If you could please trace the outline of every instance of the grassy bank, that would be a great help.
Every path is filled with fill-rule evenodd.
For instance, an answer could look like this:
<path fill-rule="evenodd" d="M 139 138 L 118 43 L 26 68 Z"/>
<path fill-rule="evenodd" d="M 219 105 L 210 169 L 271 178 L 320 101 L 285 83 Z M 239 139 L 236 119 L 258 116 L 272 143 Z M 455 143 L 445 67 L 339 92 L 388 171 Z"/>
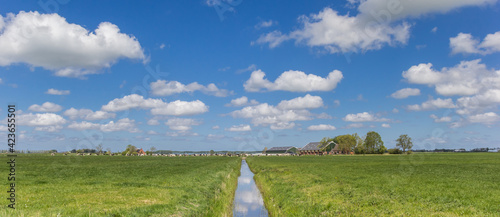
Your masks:
<path fill-rule="evenodd" d="M 458 154 L 432 154 L 357 156 L 312 156 L 290 157 L 248 157 L 247 161 L 255 176 L 256 181 L 263 195 L 265 204 L 272 216 L 428 216 L 432 215 L 443 216 L 498 216 L 500 212 L 500 154 L 494 153 L 460 153 Z"/>
<path fill-rule="evenodd" d="M 232 157 L 177 157 L 173 158 L 163 157 L 85 156 L 62 156 L 22 155 L 16 159 L 16 211 L 6 208 L 7 202 L 5 198 L 0 212 L 0 216 L 67 216 L 232 216 L 232 205 L 241 163 L 241 159 Z M 0 182 L 5 190 L 3 196 L 7 197 L 7 178 Z M 6 167 L 4 176 L 8 176 Z"/>

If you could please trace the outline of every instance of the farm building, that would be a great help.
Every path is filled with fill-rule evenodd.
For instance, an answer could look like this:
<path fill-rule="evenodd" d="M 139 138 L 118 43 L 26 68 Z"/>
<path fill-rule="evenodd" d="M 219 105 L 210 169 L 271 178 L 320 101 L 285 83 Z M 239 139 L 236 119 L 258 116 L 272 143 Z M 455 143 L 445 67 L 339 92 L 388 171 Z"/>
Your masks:
<path fill-rule="evenodd" d="M 300 154 L 303 155 L 317 155 L 322 154 L 322 152 L 320 148 L 321 144 L 320 142 L 310 142 L 302 148 L 300 150 Z"/>
<path fill-rule="evenodd" d="M 341 151 L 339 145 L 335 143 L 333 141 L 328 145 L 333 145 L 331 146 L 326 149 L 328 152 L 328 154 L 337 154 L 341 153 Z M 334 146 L 333 148 L 331 147 Z"/>
<path fill-rule="evenodd" d="M 325 146 L 327 147 L 322 147 L 322 146 L 321 142 L 311 142 L 306 145 L 302 148 L 299 150 L 300 155 L 321 155 L 332 154 L 336 154 L 340 153 L 340 150 L 337 144 L 332 141 Z"/>
<path fill-rule="evenodd" d="M 275 147 L 271 148 L 266 151 L 266 154 L 270 154 L 287 153 L 295 153 L 297 152 L 297 148 L 292 146 L 287 146 L 285 147 Z"/>
<path fill-rule="evenodd" d="M 137 152 L 139 156 L 145 156 L 146 154 L 142 148 L 141 149 L 137 149 L 137 151 L 135 152 Z"/>

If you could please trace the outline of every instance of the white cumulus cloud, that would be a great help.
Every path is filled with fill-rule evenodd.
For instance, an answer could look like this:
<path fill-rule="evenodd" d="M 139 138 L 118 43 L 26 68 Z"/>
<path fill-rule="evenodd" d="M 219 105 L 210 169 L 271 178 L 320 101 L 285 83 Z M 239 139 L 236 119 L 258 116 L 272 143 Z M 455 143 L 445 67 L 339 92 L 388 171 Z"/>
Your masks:
<path fill-rule="evenodd" d="M 262 21 L 256 25 L 255 26 L 256 29 L 267 28 L 277 24 L 277 22 L 272 20 L 267 20 L 269 21 Z"/>
<path fill-rule="evenodd" d="M 402 99 L 407 98 L 411 96 L 416 96 L 420 95 L 420 90 L 415 88 L 406 88 L 399 90 L 390 95 L 394 98 L 397 99 Z"/>
<path fill-rule="evenodd" d="M 465 54 L 480 54 L 484 55 L 493 53 L 500 52 L 500 31 L 499 31 L 492 34 L 488 34 L 483 40 L 482 42 L 474 38 L 471 34 L 465 33 L 460 33 L 455 37 L 450 38 L 450 48 L 452 49 L 451 53 L 454 54 L 462 53 Z"/>
<path fill-rule="evenodd" d="M 241 124 L 243 125 L 236 125 L 229 128 L 224 129 L 227 131 L 236 132 L 252 131 L 251 130 L 251 129 L 250 125 L 245 125 Z"/>
<path fill-rule="evenodd" d="M 413 105 L 409 105 L 407 108 L 410 110 L 415 111 L 429 110 L 433 110 L 445 108 L 456 108 L 456 106 L 451 98 L 445 99 L 438 98 L 436 99 L 432 99 L 422 103 L 423 104 L 418 105 L 418 104 Z"/>
<path fill-rule="evenodd" d="M 74 122 L 67 126 L 70 129 L 82 131 L 80 130 L 99 130 L 103 132 L 109 132 L 126 131 L 132 133 L 136 133 L 141 131 L 136 127 L 135 122 L 135 120 L 132 120 L 127 118 L 123 118 L 115 122 L 116 121 L 111 121 L 107 123 L 103 124 L 92 123 L 90 122 L 85 121 L 81 122 Z"/>
<path fill-rule="evenodd" d="M 392 46 L 400 44 L 406 44 L 410 35 L 410 25 L 403 19 L 412 18 L 417 18 L 423 15 L 434 13 L 445 13 L 458 8 L 470 6 L 480 6 L 495 3 L 497 0 L 444 0 L 436 1 L 430 0 L 408 1 L 380 0 L 365 0 L 361 1 L 349 0 L 351 6 L 358 5 L 358 12 L 356 16 L 352 16 L 348 14 L 343 15 L 336 11 L 330 8 L 325 8 L 320 12 L 307 16 L 303 15 L 298 18 L 301 27 L 296 30 L 289 33 L 283 33 L 276 30 L 260 36 L 255 43 L 264 44 L 269 44 L 270 49 L 276 47 L 285 41 L 290 40 L 295 40 L 296 44 L 305 44 L 310 47 L 320 47 L 332 53 L 343 52 L 364 52 L 370 50 L 377 50 L 387 45 Z"/>
<path fill-rule="evenodd" d="M 297 125 L 293 122 L 278 122 L 270 125 L 270 129 L 274 130 L 278 130 L 291 129 L 295 127 Z"/>
<path fill-rule="evenodd" d="M 4 23 L 0 27 L 0 67 L 18 63 L 25 63 L 34 67 L 41 67 L 48 70 L 55 71 L 56 76 L 84 78 L 86 75 L 100 73 L 102 68 L 108 68 L 120 59 L 124 58 L 146 60 L 143 50 L 135 37 L 120 32 L 118 26 L 108 22 L 103 22 L 92 32 L 79 25 L 67 22 L 65 18 L 57 14 L 41 14 L 37 12 L 26 12 L 22 11 L 17 14 L 8 13 L 6 17 L 0 16 L 0 23 Z"/>
<path fill-rule="evenodd" d="M 154 125 L 159 125 L 159 123 L 160 125 L 159 120 L 155 119 L 151 119 L 147 121 L 147 124 L 149 125 L 156 126 Z"/>
<path fill-rule="evenodd" d="M 259 126 L 259 125 L 266 126 L 270 126 L 271 129 L 275 130 L 290 129 L 296 126 L 295 121 L 304 121 L 313 119 L 313 117 L 322 118 L 330 118 L 332 117 L 324 113 L 322 114 L 313 114 L 308 110 L 323 107 L 323 101 L 321 97 L 308 94 L 303 97 L 298 97 L 288 100 L 283 100 L 275 106 L 267 103 L 263 103 L 251 106 L 247 106 L 239 110 L 234 111 L 229 114 L 234 118 L 242 118 L 251 119 L 252 124 Z"/>
<path fill-rule="evenodd" d="M 196 126 L 201 124 L 202 123 L 198 121 L 193 119 L 186 119 L 178 118 L 174 118 L 172 119 L 168 119 L 166 123 L 165 121 L 165 125 L 170 126 L 168 127 L 172 130 L 181 131 L 187 131 L 192 129 L 192 126 Z"/>
<path fill-rule="evenodd" d="M 308 94 L 307 95 L 303 97 L 299 97 L 289 100 L 284 100 L 280 102 L 277 106 L 277 108 L 284 110 L 291 109 L 311 109 L 318 108 L 323 106 L 323 101 L 321 97 L 317 96 L 312 96 Z"/>
<path fill-rule="evenodd" d="M 310 111 L 304 110 L 282 110 L 275 107 L 266 103 L 265 103 L 254 106 L 249 106 L 239 110 L 234 111 L 230 114 L 235 118 L 244 118 L 251 119 L 254 125 L 263 125 L 265 126 L 270 125 L 274 128 L 280 128 L 284 126 L 291 126 L 287 124 L 295 121 L 303 121 L 312 119 Z"/>
<path fill-rule="evenodd" d="M 101 125 L 97 123 L 87 122 L 88 121 L 84 121 L 82 122 L 74 122 L 68 125 L 67 128 L 75 130 L 80 130 L 78 131 L 87 130 L 99 130 Z"/>
<path fill-rule="evenodd" d="M 200 91 L 205 94 L 209 95 L 213 95 L 219 97 L 225 97 L 229 94 L 229 90 L 219 89 L 215 84 L 211 83 L 206 86 L 200 84 L 196 82 L 191 83 L 186 85 L 181 83 L 177 81 L 171 81 L 167 82 L 166 80 L 158 80 L 150 84 L 152 94 L 158 96 L 166 96 L 174 94 L 183 93 L 185 92 L 190 93 L 197 91 Z"/>
<path fill-rule="evenodd" d="M 251 100 L 247 99 L 249 98 L 245 96 L 242 96 L 242 97 L 231 100 L 232 101 L 228 104 L 225 105 L 227 106 L 231 106 L 238 107 L 242 106 L 255 105 L 259 104 L 259 102 L 253 99 Z"/>
<path fill-rule="evenodd" d="M 343 119 L 344 121 L 353 122 L 379 122 L 388 121 L 389 119 L 384 118 L 380 118 L 368 112 L 363 112 L 361 113 L 353 114 L 349 114 L 344 117 Z"/>
<path fill-rule="evenodd" d="M 52 132 L 58 131 L 63 128 L 62 125 L 66 124 L 67 121 L 61 116 L 53 113 L 37 113 L 35 114 L 30 113 L 26 114 L 19 114 L 18 119 L 19 125 L 24 126 L 36 127 L 35 128 L 35 130 L 39 131 L 43 131 Z"/>
<path fill-rule="evenodd" d="M 500 116 L 493 112 L 486 112 L 488 113 L 473 115 L 468 117 L 469 121 L 473 123 L 477 123 L 490 124 L 500 121 Z"/>
<path fill-rule="evenodd" d="M 262 70 L 257 70 L 253 71 L 249 79 L 245 82 L 244 87 L 246 91 L 253 92 L 257 92 L 262 90 L 260 89 L 265 89 L 269 91 L 274 91 L 278 90 L 294 92 L 326 91 L 330 91 L 336 88 L 337 84 L 341 81 L 343 77 L 342 72 L 335 70 L 329 73 L 327 77 L 325 78 L 312 74 L 305 74 L 304 72 L 291 70 L 283 72 L 274 82 L 272 82 L 264 78 L 265 74 Z"/>
<path fill-rule="evenodd" d="M 162 104 L 161 106 L 151 109 L 151 114 L 156 115 L 168 115 L 177 116 L 194 115 L 201 114 L 207 112 L 208 112 L 208 106 L 205 105 L 202 101 L 198 100 L 187 102 L 189 101 L 183 101 L 178 100 L 171 102 Z"/>
<path fill-rule="evenodd" d="M 89 109 L 76 109 L 72 107 L 64 112 L 63 115 L 67 116 L 72 120 L 76 119 L 93 120 L 101 120 L 106 119 L 115 118 L 116 114 L 111 112 L 101 111 L 95 111 L 95 112 Z"/>
<path fill-rule="evenodd" d="M 312 131 L 329 130 L 336 130 L 336 127 L 331 125 L 324 124 L 321 124 L 317 125 L 312 125 L 307 128 L 307 129 Z"/>
<path fill-rule="evenodd" d="M 70 93 L 70 91 L 68 90 L 59 90 L 51 88 L 49 89 L 45 92 L 46 94 L 55 95 L 69 95 Z"/>
<path fill-rule="evenodd" d="M 497 71 L 487 69 L 485 64 L 480 63 L 480 59 L 469 61 L 463 61 L 459 64 L 450 68 L 444 68 L 439 71 L 432 69 L 432 64 L 430 63 L 413 66 L 407 71 L 403 72 L 403 76 L 409 83 L 431 85 L 429 86 L 434 86 L 437 93 L 444 96 L 461 95 L 473 95 L 492 88 L 500 88 L 500 83 L 495 83 L 500 81 L 500 73 Z"/>
<path fill-rule="evenodd" d="M 462 97 L 457 100 L 457 104 L 459 108 L 456 113 L 463 115 L 476 114 L 484 111 L 490 109 L 494 109 L 500 102 L 500 89 L 490 89 L 483 93 L 472 96 Z"/>
<path fill-rule="evenodd" d="M 394 25 L 387 23 L 378 23 L 375 21 L 369 21 L 357 16 L 341 15 L 336 11 L 330 8 L 325 8 L 317 14 L 313 14 L 309 16 L 301 16 L 299 19 L 302 27 L 285 35 L 277 30 L 260 36 L 256 42 L 260 44 L 269 44 L 270 49 L 276 47 L 286 40 L 294 40 L 299 43 L 303 43 L 311 47 L 320 47 L 325 49 L 331 53 L 344 52 L 363 52 L 369 50 L 376 50 L 386 45 L 406 44 L 409 37 L 409 30 L 410 26 L 406 23 Z"/>
<path fill-rule="evenodd" d="M 457 65 L 449 68 L 445 67 L 439 71 L 432 68 L 432 64 L 430 63 L 413 66 L 407 71 L 403 72 L 403 76 L 409 83 L 422 84 L 435 88 L 436 93 L 445 96 L 461 96 L 456 101 L 456 106 L 452 105 L 451 99 L 447 99 L 446 106 L 439 107 L 439 105 L 433 106 L 431 102 L 427 102 L 421 105 L 413 105 L 409 106 L 409 110 L 427 110 L 439 108 L 456 108 L 456 112 L 461 115 L 471 115 L 483 113 L 490 111 L 500 104 L 500 70 L 488 69 L 486 65 L 481 63 L 481 59 L 467 61 L 462 61 Z"/>
<path fill-rule="evenodd" d="M 121 98 L 117 98 L 111 101 L 107 104 L 103 106 L 102 105 L 102 110 L 106 111 L 110 111 L 114 112 L 127 110 L 132 109 L 149 109 L 158 107 L 162 106 L 166 103 L 160 99 L 144 99 L 144 97 L 140 95 L 136 94 L 130 94 L 132 95 L 128 95 Z"/>
<path fill-rule="evenodd" d="M 190 102 L 177 100 L 172 102 L 165 102 L 160 99 L 151 99 L 153 98 L 144 99 L 144 97 L 136 94 L 131 94 L 121 98 L 117 98 L 111 101 L 107 104 L 102 106 L 102 111 L 107 111 L 114 112 L 127 110 L 132 109 L 151 109 L 151 114 L 156 115 L 171 115 L 175 116 L 190 115 L 194 115 L 204 113 L 208 111 L 208 107 L 204 103 L 199 100 L 191 101 Z"/>
<path fill-rule="evenodd" d="M 443 122 L 451 122 L 452 120 L 452 118 L 448 116 L 440 117 L 437 116 L 433 114 L 429 116 L 434 120 L 434 122 L 438 123 Z"/>
<path fill-rule="evenodd" d="M 41 105 L 36 104 L 32 105 L 28 108 L 28 110 L 36 112 L 58 112 L 62 110 L 62 106 L 56 104 L 51 102 L 46 102 Z"/>

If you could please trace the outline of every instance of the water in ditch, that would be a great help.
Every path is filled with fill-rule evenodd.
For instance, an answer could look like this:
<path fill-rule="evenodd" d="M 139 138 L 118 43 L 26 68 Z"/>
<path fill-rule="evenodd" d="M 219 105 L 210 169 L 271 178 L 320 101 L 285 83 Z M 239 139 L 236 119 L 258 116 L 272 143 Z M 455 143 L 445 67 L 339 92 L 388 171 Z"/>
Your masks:
<path fill-rule="evenodd" d="M 242 160 L 241 170 L 241 174 L 238 180 L 238 184 L 235 196 L 233 212 L 233 216 L 237 217 L 244 216 L 258 216 L 267 217 L 268 213 L 264 205 L 262 197 L 260 192 L 255 183 L 253 177 L 254 175 L 249 168 L 245 160 Z"/>

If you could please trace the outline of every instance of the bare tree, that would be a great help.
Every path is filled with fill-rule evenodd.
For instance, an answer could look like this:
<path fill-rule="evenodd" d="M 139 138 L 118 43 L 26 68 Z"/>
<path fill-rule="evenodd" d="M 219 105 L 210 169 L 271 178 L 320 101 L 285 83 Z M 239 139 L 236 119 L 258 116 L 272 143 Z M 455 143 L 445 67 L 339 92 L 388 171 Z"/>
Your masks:
<path fill-rule="evenodd" d="M 96 147 L 96 151 L 97 150 L 99 154 L 102 154 L 103 147 L 102 144 L 100 144 Z"/>

